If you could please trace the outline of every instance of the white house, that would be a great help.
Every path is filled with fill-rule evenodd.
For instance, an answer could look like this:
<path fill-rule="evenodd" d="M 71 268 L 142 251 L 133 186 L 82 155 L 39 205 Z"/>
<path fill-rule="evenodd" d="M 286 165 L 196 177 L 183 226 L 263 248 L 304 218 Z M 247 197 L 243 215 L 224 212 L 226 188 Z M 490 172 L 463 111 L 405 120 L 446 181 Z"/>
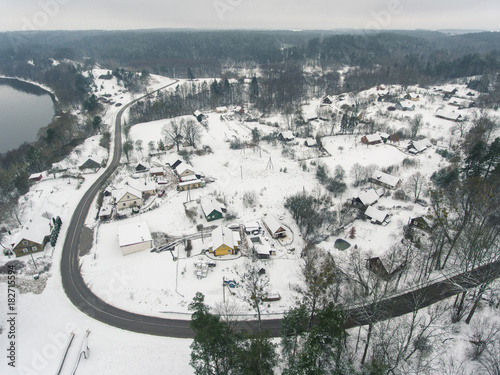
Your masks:
<path fill-rule="evenodd" d="M 380 196 L 378 192 L 374 189 L 369 189 L 359 194 L 358 199 L 364 206 L 370 206 L 378 201 L 378 200 Z"/>
<path fill-rule="evenodd" d="M 438 110 L 436 114 L 436 117 L 448 120 L 457 122 L 461 120 L 462 119 L 462 115 L 458 113 L 444 110 Z"/>
<path fill-rule="evenodd" d="M 153 247 L 153 242 L 149 228 L 147 222 L 132 223 L 120 225 L 118 228 L 119 246 L 122 251 L 123 255 L 126 255 L 145 250 L 152 249 Z"/>

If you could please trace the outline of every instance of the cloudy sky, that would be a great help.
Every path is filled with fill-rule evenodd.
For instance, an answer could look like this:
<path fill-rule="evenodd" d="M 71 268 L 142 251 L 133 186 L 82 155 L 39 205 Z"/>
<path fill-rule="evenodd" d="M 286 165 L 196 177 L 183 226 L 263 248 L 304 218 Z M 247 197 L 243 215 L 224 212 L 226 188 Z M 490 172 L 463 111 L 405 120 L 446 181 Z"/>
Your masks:
<path fill-rule="evenodd" d="M 334 29 L 343 28 L 366 29 L 451 29 L 500 30 L 500 1 L 494 0 L 356 0 L 352 1 L 324 0 L 182 0 L 178 1 L 166 0 L 0 0 L 0 31 L 33 29 L 40 30 L 113 29 L 186 28 L 233 29 L 251 28 L 264 29 Z"/>

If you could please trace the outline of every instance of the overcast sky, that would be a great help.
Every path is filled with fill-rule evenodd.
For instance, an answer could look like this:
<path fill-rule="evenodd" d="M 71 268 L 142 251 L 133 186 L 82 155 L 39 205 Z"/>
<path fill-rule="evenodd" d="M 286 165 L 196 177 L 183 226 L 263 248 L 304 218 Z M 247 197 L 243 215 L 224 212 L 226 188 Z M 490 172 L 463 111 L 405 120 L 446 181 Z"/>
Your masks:
<path fill-rule="evenodd" d="M 0 0 L 0 31 L 35 29 L 40 30 L 118 29 L 181 28 L 239 29 L 246 28 L 269 29 L 336 29 L 343 28 L 366 29 L 453 29 L 500 30 L 500 1 L 496 0 L 356 0 L 352 1 L 324 0 L 183 0 L 179 1 L 163 0 Z"/>

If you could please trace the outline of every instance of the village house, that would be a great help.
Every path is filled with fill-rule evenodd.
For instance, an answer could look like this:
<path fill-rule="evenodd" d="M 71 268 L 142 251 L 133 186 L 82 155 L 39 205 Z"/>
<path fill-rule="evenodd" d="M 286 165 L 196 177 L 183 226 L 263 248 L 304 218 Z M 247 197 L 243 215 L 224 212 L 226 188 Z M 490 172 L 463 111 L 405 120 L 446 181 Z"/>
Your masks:
<path fill-rule="evenodd" d="M 382 143 L 382 139 L 380 135 L 378 134 L 369 134 L 371 135 L 366 135 L 361 138 L 361 142 L 364 144 L 369 145 L 373 145 Z"/>
<path fill-rule="evenodd" d="M 148 250 L 153 248 L 153 242 L 152 238 L 147 222 L 140 222 L 136 223 L 131 223 L 120 225 L 118 228 L 119 246 L 121 250 L 123 255 L 127 255 L 141 251 Z"/>
<path fill-rule="evenodd" d="M 185 163 L 179 163 L 175 168 L 175 172 L 180 180 L 181 181 L 183 181 L 191 179 L 195 176 L 195 173 L 193 167 Z"/>
<path fill-rule="evenodd" d="M 209 198 L 202 200 L 201 204 L 202 210 L 208 222 L 220 219 L 224 216 L 223 215 L 224 208 L 222 208 L 222 204 L 210 198 Z"/>
<path fill-rule="evenodd" d="M 145 163 L 138 163 L 136 167 L 135 168 L 135 172 L 139 173 L 148 171 L 150 166 Z"/>
<path fill-rule="evenodd" d="M 400 185 L 401 181 L 399 178 L 385 173 L 381 171 L 375 171 L 372 176 L 369 180 L 371 182 L 389 189 L 395 189 Z"/>
<path fill-rule="evenodd" d="M 378 191 L 374 189 L 368 189 L 368 190 L 361 192 L 357 197 L 353 199 L 353 203 L 358 206 L 367 207 L 372 205 L 377 202 L 379 198 L 383 195 L 382 189 Z"/>
<path fill-rule="evenodd" d="M 262 240 L 260 236 L 254 236 L 249 238 L 252 246 L 252 250 L 255 255 L 260 259 L 270 259 L 271 253 L 273 252 L 270 248 L 268 244 L 263 241 Z"/>
<path fill-rule="evenodd" d="M 123 186 L 127 185 L 141 192 L 141 196 L 145 201 L 149 196 L 156 195 L 157 191 L 156 184 L 152 179 L 144 178 L 140 178 L 136 179 L 132 178 L 128 178 L 123 181 Z"/>
<path fill-rule="evenodd" d="M 311 138 L 307 138 L 305 142 L 305 145 L 308 147 L 316 147 L 318 144 L 316 140 L 317 139 Z"/>
<path fill-rule="evenodd" d="M 212 244 L 209 248 L 209 252 L 213 252 L 215 256 L 230 255 L 234 255 L 238 251 L 241 244 L 241 239 L 239 233 L 228 228 L 224 226 L 219 226 L 211 233 L 212 239 Z"/>
<path fill-rule="evenodd" d="M 414 227 L 429 233 L 432 231 L 432 228 L 428 221 L 423 217 L 417 217 L 411 219 L 409 225 L 412 227 Z"/>
<path fill-rule="evenodd" d="M 164 169 L 161 167 L 154 167 L 149 170 L 151 176 L 164 176 Z"/>
<path fill-rule="evenodd" d="M 273 238 L 281 238 L 286 237 L 286 230 L 282 225 L 274 216 L 269 215 L 261 219 L 264 226 L 268 231 Z"/>
<path fill-rule="evenodd" d="M 295 138 L 292 131 L 284 131 L 279 133 L 278 138 L 282 141 L 286 142 L 293 141 Z"/>
<path fill-rule="evenodd" d="M 448 103 L 449 105 L 461 108 L 471 108 L 476 106 L 476 103 L 473 101 L 468 99 L 464 99 L 456 97 L 452 97 L 449 101 Z"/>
<path fill-rule="evenodd" d="M 176 154 L 172 154 L 174 155 L 169 155 L 168 162 L 167 160 L 166 165 L 170 166 L 171 169 L 175 171 L 175 167 L 176 168 L 182 163 L 182 159 L 181 161 Z"/>
<path fill-rule="evenodd" d="M 244 228 L 245 226 L 245 233 L 248 234 L 252 234 L 256 235 L 260 233 L 261 227 L 258 221 L 253 221 L 245 223 Z"/>
<path fill-rule="evenodd" d="M 21 231 L 14 236 L 11 243 L 12 250 L 16 255 L 18 257 L 42 251 L 47 243 L 50 241 L 50 236 L 52 229 L 52 225 L 50 220 L 41 216 L 31 220 L 25 224 Z"/>
<path fill-rule="evenodd" d="M 178 183 L 177 188 L 178 191 L 185 191 L 204 187 L 205 186 L 205 182 L 200 179 L 196 178 L 192 180 L 189 180 Z"/>
<path fill-rule="evenodd" d="M 194 117 L 196 117 L 197 121 L 201 123 L 205 118 L 206 117 L 203 113 L 198 110 L 196 110 L 193 114 Z"/>
<path fill-rule="evenodd" d="M 216 113 L 227 113 L 228 109 L 226 106 L 222 106 L 220 107 L 216 107 L 215 110 Z"/>
<path fill-rule="evenodd" d="M 364 215 L 370 219 L 371 223 L 376 224 L 382 225 L 383 224 L 387 224 L 387 220 L 389 215 L 386 212 L 379 210 L 373 206 L 369 206 L 366 210 L 364 214 Z"/>
<path fill-rule="evenodd" d="M 432 143 L 426 138 L 423 139 L 418 141 L 409 141 L 409 143 L 407 147 L 408 152 L 414 154 L 418 154 L 422 152 L 431 147 L 432 147 Z"/>
<path fill-rule="evenodd" d="M 372 272 L 385 281 L 389 281 L 406 267 L 406 261 L 400 258 L 393 253 L 387 252 L 380 256 L 372 257 L 367 259 L 366 264 L 366 268 Z"/>
<path fill-rule="evenodd" d="M 103 203 L 99 211 L 99 219 L 103 221 L 105 221 L 111 219 L 113 211 L 113 206 L 107 203 Z"/>
<path fill-rule="evenodd" d="M 92 170 L 95 172 L 96 172 L 100 169 L 102 164 L 102 160 L 100 159 L 88 158 L 83 164 L 79 166 L 79 169 L 83 171 L 84 170 Z"/>
<path fill-rule="evenodd" d="M 458 113 L 444 110 L 442 109 L 441 109 L 437 111 L 435 116 L 446 120 L 453 121 L 457 122 L 462 120 L 462 115 Z"/>
<path fill-rule="evenodd" d="M 329 95 L 327 95 L 323 97 L 320 103 L 320 106 L 329 106 L 333 104 L 334 100 L 334 98 Z"/>
<path fill-rule="evenodd" d="M 139 207 L 143 205 L 142 193 L 138 190 L 126 184 L 122 189 L 113 190 L 112 194 L 116 204 L 117 209 L 121 210 L 133 207 Z"/>
<path fill-rule="evenodd" d="M 415 110 L 415 106 L 414 104 L 410 107 L 403 105 L 403 103 L 399 101 L 398 101 L 395 106 L 395 107 L 397 110 L 406 111 L 413 111 Z"/>

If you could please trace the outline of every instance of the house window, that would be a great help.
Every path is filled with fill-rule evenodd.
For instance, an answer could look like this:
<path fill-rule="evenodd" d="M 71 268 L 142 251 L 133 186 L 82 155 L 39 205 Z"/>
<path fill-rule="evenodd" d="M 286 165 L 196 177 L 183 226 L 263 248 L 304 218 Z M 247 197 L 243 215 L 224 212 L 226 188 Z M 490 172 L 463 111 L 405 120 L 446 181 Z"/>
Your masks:
<path fill-rule="evenodd" d="M 23 241 L 23 245 L 28 245 L 28 241 Z"/>
<path fill-rule="evenodd" d="M 31 249 L 33 252 L 39 251 L 38 250 L 37 246 L 32 246 Z"/>
<path fill-rule="evenodd" d="M 23 248 L 23 253 L 28 253 L 29 252 L 28 248 Z"/>
<path fill-rule="evenodd" d="M 126 203 L 123 203 L 123 206 L 126 206 Z"/>
<path fill-rule="evenodd" d="M 228 253 L 231 253 L 231 249 L 228 249 Z"/>

